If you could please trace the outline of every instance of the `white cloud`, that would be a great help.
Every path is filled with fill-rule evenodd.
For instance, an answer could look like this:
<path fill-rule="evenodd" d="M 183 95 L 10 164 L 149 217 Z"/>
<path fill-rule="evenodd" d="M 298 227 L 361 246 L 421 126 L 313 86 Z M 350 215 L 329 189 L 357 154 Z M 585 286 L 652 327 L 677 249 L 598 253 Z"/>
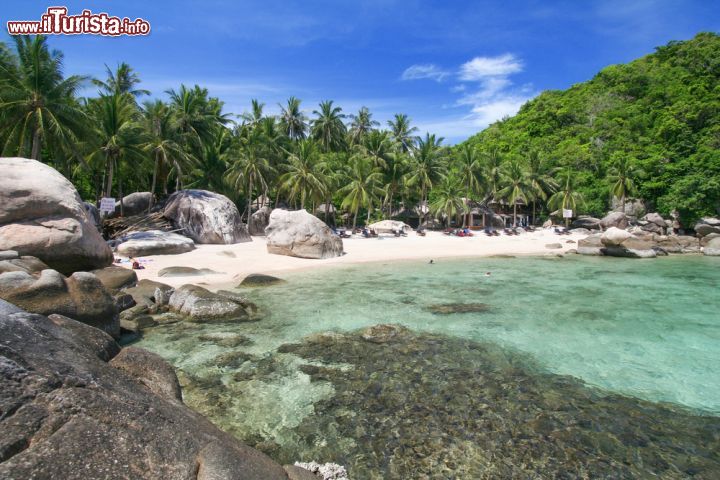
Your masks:
<path fill-rule="evenodd" d="M 431 79 L 440 82 L 449 75 L 449 72 L 445 71 L 433 64 L 416 64 L 407 68 L 401 75 L 401 80 Z"/>
<path fill-rule="evenodd" d="M 488 77 L 505 76 L 522 71 L 524 64 L 512 54 L 508 53 L 495 57 L 476 57 L 461 66 L 459 74 L 460 80 L 467 81 L 475 81 L 482 80 Z"/>
<path fill-rule="evenodd" d="M 460 85 L 456 85 L 450 88 L 450 91 L 454 93 L 464 92 L 466 90 L 466 86 L 463 84 L 458 84 Z"/>

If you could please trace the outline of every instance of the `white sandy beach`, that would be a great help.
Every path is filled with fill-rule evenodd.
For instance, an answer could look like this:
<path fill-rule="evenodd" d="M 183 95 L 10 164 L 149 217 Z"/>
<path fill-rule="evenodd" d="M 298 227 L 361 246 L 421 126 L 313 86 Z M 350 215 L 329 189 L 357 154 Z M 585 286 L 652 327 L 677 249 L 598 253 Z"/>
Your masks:
<path fill-rule="evenodd" d="M 406 237 L 396 237 L 389 235 L 366 239 L 358 235 L 343 240 L 345 256 L 322 260 L 298 258 L 267 253 L 265 237 L 253 237 L 251 242 L 228 245 L 198 245 L 196 250 L 184 254 L 148 256 L 140 259 L 146 268 L 137 272 L 139 278 L 155 280 L 174 286 L 190 283 L 202 285 L 212 288 L 220 288 L 237 285 L 246 275 L 253 273 L 276 274 L 281 272 L 311 268 L 321 268 L 358 263 L 406 260 L 436 260 L 454 257 L 476 257 L 502 255 L 522 256 L 533 255 L 555 255 L 577 247 L 577 243 L 565 243 L 569 240 L 576 242 L 587 235 L 580 234 L 558 235 L 551 230 L 539 230 L 535 232 L 511 236 L 504 235 L 489 237 L 478 231 L 473 237 L 458 237 L 445 235 L 440 232 L 427 232 L 427 236 L 421 237 L 412 232 Z M 159 277 L 158 273 L 162 268 L 178 266 L 209 269 L 221 273 L 196 276 Z M 545 246 L 552 243 L 560 243 L 563 249 L 550 249 Z"/>

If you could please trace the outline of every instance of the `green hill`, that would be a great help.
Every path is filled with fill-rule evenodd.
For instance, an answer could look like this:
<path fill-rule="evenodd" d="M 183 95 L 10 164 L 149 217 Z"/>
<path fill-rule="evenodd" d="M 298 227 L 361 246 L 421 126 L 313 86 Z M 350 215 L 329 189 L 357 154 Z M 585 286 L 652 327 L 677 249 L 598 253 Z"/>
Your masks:
<path fill-rule="evenodd" d="M 644 199 L 650 208 L 666 215 L 677 207 L 686 224 L 701 216 L 720 213 L 720 35 L 700 32 L 693 40 L 671 42 L 651 54 L 624 65 L 610 65 L 589 81 L 575 85 L 564 91 L 546 91 L 522 107 L 517 115 L 498 122 L 466 141 L 485 150 L 496 148 L 508 155 L 527 156 L 530 151 L 537 150 L 555 167 L 571 167 L 577 174 L 586 203 L 584 213 L 600 215 L 607 211 L 610 201 L 607 176 L 611 158 L 626 155 L 637 168 L 635 197 Z"/>

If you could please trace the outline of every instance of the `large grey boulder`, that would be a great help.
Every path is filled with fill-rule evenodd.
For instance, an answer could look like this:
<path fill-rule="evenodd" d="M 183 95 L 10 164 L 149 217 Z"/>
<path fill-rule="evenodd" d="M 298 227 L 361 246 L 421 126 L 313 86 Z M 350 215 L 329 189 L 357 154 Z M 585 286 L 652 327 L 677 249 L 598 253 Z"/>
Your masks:
<path fill-rule="evenodd" d="M 23 271 L 29 273 L 36 273 L 49 268 L 49 266 L 35 257 L 29 256 L 25 256 L 13 258 L 6 256 L 4 260 L 0 260 L 0 273 L 3 273 L 13 271 Z M 7 253 L 8 251 L 2 252 Z"/>
<path fill-rule="evenodd" d="M 625 213 L 619 212 L 611 212 L 600 220 L 600 224 L 603 229 L 608 229 L 612 227 L 623 229 L 628 228 L 628 219 Z"/>
<path fill-rule="evenodd" d="M 593 217 L 587 216 L 580 216 L 571 223 L 571 228 L 585 228 L 591 230 L 600 229 L 601 220 Z"/>
<path fill-rule="evenodd" d="M 78 480 L 95 479 L 260 480 L 288 480 L 282 467 L 263 454 L 243 444 L 182 403 L 177 380 L 172 368 L 160 356 L 135 348 L 120 350 L 111 337 L 101 331 L 60 316 L 47 317 L 0 308 L 0 412 L 0 479 L 51 479 Z"/>
<path fill-rule="evenodd" d="M 172 287 L 166 284 L 147 279 L 141 279 L 135 287 L 126 288 L 122 291 L 132 296 L 137 305 L 149 307 L 160 306 L 167 304 L 163 300 L 170 297 L 174 291 Z"/>
<path fill-rule="evenodd" d="M 710 240 L 702 249 L 703 254 L 707 256 L 720 256 L 720 237 L 717 237 Z"/>
<path fill-rule="evenodd" d="M 320 259 L 336 257 L 342 255 L 343 251 L 342 239 L 333 233 L 327 225 L 319 219 L 304 210 L 294 211 L 276 209 L 271 213 L 269 225 L 266 229 L 268 253 L 305 258 Z"/>
<path fill-rule="evenodd" d="M 600 240 L 603 246 L 601 249 L 603 255 L 620 257 L 637 258 L 655 258 L 658 254 L 658 250 L 654 248 L 653 242 L 648 240 L 652 238 L 651 234 L 648 238 L 638 237 L 627 231 L 615 227 L 611 227 L 600 236 Z"/>
<path fill-rule="evenodd" d="M 646 205 L 642 199 L 626 199 L 624 208 L 624 210 L 620 200 L 616 197 L 612 197 L 611 207 L 613 211 L 621 212 L 625 213 L 629 217 L 635 219 L 641 217 L 646 211 Z"/>
<path fill-rule="evenodd" d="M 174 193 L 168 198 L 163 215 L 172 221 L 175 227 L 183 230 L 185 234 L 200 244 L 231 244 L 250 241 L 251 239 L 246 226 L 241 220 L 241 216 L 235 204 L 226 197 L 217 193 L 203 190 L 182 190 Z"/>
<path fill-rule="evenodd" d="M 19 254 L 38 257 L 50 267 L 66 274 L 78 271 L 100 268 L 111 264 L 113 256 L 111 250 L 98 232 L 75 188 L 66 178 L 54 169 L 38 161 L 22 158 L 0 158 L 0 226 L 0 250 L 16 250 Z"/>
<path fill-rule="evenodd" d="M 192 239 L 175 233 L 156 230 L 146 231 L 131 232 L 116 240 L 117 245 L 116 250 L 119 254 L 131 257 L 135 257 L 153 255 L 168 255 L 185 253 L 195 249 L 195 244 Z"/>
<path fill-rule="evenodd" d="M 679 235 L 654 235 L 653 240 L 654 244 L 669 253 L 700 253 L 700 243 L 697 238 L 691 236 Z"/>
<path fill-rule="evenodd" d="M 265 235 L 265 230 L 269 223 L 270 215 L 273 209 L 268 206 L 264 206 L 252 214 L 250 219 L 250 223 L 248 224 L 248 228 L 250 235 L 261 236 Z"/>
<path fill-rule="evenodd" d="M 695 225 L 694 229 L 697 235 L 703 237 L 715 233 L 720 235 L 720 219 L 708 217 L 704 217 Z"/>
<path fill-rule="evenodd" d="M 87 272 L 76 272 L 67 278 L 57 271 L 48 269 L 41 272 L 36 276 L 23 271 L 11 272 L 0 274 L 0 298 L 18 306 L 27 311 L 44 315 L 57 314 L 64 315 L 102 330 L 116 337 L 119 336 L 119 322 L 117 309 L 114 300 L 96 276 Z"/>
<path fill-rule="evenodd" d="M 122 198 L 124 216 L 131 216 L 140 214 L 148 211 L 153 203 L 153 194 L 150 192 L 134 192 Z M 115 209 L 114 216 L 119 216 L 121 212 L 121 205 L 119 199 L 115 204 Z"/>
<path fill-rule="evenodd" d="M 197 322 L 204 322 L 238 320 L 249 320 L 249 314 L 242 302 L 237 299 L 213 293 L 202 287 L 194 285 L 184 285 L 174 291 L 169 300 L 169 307 L 171 311 L 184 315 Z"/>

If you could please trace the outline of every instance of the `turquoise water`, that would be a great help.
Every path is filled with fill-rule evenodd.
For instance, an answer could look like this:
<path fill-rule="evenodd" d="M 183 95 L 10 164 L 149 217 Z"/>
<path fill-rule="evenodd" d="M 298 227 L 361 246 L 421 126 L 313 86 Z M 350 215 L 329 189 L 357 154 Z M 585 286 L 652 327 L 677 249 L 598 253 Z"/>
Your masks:
<path fill-rule="evenodd" d="M 384 352 L 355 333 L 360 328 L 381 323 L 401 324 L 412 332 L 396 342 L 385 381 L 410 396 L 420 384 L 429 391 L 417 401 L 416 410 L 431 407 L 423 404 L 446 379 L 421 372 L 416 380 L 404 375 L 410 366 L 425 361 L 431 371 L 467 369 L 471 365 L 514 364 L 518 367 L 496 381 L 514 386 L 520 377 L 534 385 L 526 401 L 543 411 L 547 397 L 567 396 L 573 406 L 592 398 L 590 414 L 607 420 L 604 412 L 618 410 L 617 418 L 639 418 L 653 410 L 652 420 L 667 426 L 667 435 L 697 418 L 709 420 L 715 444 L 720 402 L 720 258 L 692 256 L 637 260 L 570 256 L 563 258 L 496 258 L 361 265 L 283 275 L 288 283 L 264 288 L 239 290 L 259 305 L 265 315 L 259 322 L 235 324 L 177 324 L 149 330 L 139 345 L 160 353 L 179 369 L 187 403 L 206 414 L 219 425 L 277 458 L 333 461 L 337 458 L 295 458 L 304 455 L 342 455 L 359 478 L 402 478 L 398 471 L 419 472 L 420 463 L 412 463 L 400 445 L 389 454 L 387 444 L 362 446 L 376 412 L 363 409 L 381 394 L 364 389 Z M 461 458 L 476 458 L 476 464 L 444 459 L 441 463 L 452 472 L 488 472 L 488 465 L 497 465 L 465 445 Z M 505 394 L 488 407 L 514 412 L 518 402 Z M 342 412 L 355 418 L 344 434 L 335 420 Z M 328 331 L 346 333 L 326 348 L 328 337 L 307 336 Z M 618 471 L 594 470 L 601 476 L 637 475 L 618 466 Z M 658 447 L 650 453 L 675 468 L 676 462 Z M 217 340 L 240 334 L 247 338 L 242 344 Z M 470 304 L 469 313 L 437 314 L 438 309 L 451 312 Z M 487 381 L 467 395 L 486 395 Z M 448 423 L 467 416 L 467 409 L 455 411 Z M 529 422 L 518 413 L 511 415 L 521 426 Z M 393 410 L 383 404 L 383 415 L 393 417 Z M 460 448 L 455 444 L 444 448 L 448 453 Z M 382 428 L 375 425 L 374 436 L 382 435 Z M 334 438 L 332 448 L 323 438 Z M 485 440 L 474 437 L 471 446 Z M 451 351 L 457 349 L 457 366 Z M 443 388 L 463 388 L 454 383 Z M 480 431 L 465 427 L 474 436 Z M 476 375 L 471 368 L 462 375 Z M 697 429 L 686 432 L 693 439 Z"/>

